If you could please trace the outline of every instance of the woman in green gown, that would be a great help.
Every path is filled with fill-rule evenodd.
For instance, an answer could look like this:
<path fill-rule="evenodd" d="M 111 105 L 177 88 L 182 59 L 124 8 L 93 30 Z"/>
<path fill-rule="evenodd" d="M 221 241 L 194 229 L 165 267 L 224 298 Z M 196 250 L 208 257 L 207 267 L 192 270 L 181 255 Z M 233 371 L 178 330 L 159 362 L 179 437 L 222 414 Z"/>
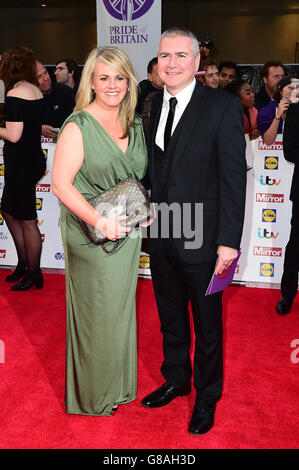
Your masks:
<path fill-rule="evenodd" d="M 72 414 L 112 416 L 119 405 L 136 399 L 137 373 L 135 296 L 141 240 L 140 236 L 125 236 L 130 229 L 121 224 L 125 216 L 105 218 L 96 212 L 86 201 L 131 175 L 139 179 L 144 176 L 147 164 L 146 150 L 141 121 L 135 114 L 137 95 L 137 84 L 131 64 L 126 54 L 115 46 L 95 50 L 90 53 L 83 70 L 74 113 L 65 121 L 58 140 L 53 168 L 53 193 L 62 201 L 61 218 L 61 229 L 65 254 L 67 322 L 66 339 L 66 412 Z M 77 217 L 96 227 L 110 240 L 106 245 L 109 250 L 116 239 L 120 239 L 119 248 L 112 254 L 107 254 L 102 248 L 89 242 L 77 221 Z"/>

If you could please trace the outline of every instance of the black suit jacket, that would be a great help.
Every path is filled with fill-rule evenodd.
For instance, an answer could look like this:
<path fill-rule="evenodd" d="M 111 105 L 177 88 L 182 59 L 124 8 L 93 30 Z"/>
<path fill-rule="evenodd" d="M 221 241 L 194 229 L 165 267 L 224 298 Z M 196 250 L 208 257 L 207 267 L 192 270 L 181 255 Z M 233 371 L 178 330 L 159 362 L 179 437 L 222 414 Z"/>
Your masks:
<path fill-rule="evenodd" d="M 190 203 L 193 209 L 195 203 L 203 203 L 203 245 L 197 249 L 185 249 L 185 243 L 188 239 L 184 235 L 174 240 L 179 255 L 184 262 L 195 264 L 215 260 L 218 244 L 239 249 L 243 224 L 246 187 L 246 168 L 243 114 L 240 99 L 225 91 L 204 86 L 197 82 L 190 101 L 185 110 L 172 136 L 167 152 L 171 152 L 171 166 L 168 173 L 167 190 L 168 203 Z M 158 162 L 154 152 L 155 138 L 161 112 L 163 97 L 163 92 L 158 92 L 152 101 L 151 116 L 147 136 L 149 159 L 148 173 L 152 192 L 152 200 L 156 203 L 160 185 Z M 151 242 L 151 253 L 155 251 L 156 242 L 154 238 Z"/>
<path fill-rule="evenodd" d="M 298 203 L 299 201 L 299 103 L 295 104 L 291 104 L 288 110 L 284 127 L 283 142 L 284 155 L 285 159 L 295 164 L 291 188 L 290 197 L 291 200 Z"/>

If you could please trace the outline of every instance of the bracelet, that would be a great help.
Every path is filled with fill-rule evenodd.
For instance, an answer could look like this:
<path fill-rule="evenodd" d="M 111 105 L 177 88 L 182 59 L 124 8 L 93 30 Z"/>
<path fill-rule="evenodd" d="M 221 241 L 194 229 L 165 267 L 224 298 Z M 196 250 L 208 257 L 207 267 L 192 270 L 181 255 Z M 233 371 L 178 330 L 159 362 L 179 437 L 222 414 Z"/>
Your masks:
<path fill-rule="evenodd" d="M 276 118 L 273 118 L 280 121 L 281 118 L 274 117 Z"/>

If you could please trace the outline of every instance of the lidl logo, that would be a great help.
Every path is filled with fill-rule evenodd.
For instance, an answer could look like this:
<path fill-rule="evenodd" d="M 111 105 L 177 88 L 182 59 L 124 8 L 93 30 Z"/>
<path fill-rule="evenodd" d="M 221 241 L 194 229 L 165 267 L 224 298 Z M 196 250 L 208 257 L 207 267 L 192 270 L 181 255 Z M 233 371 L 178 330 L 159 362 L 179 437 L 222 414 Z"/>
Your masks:
<path fill-rule="evenodd" d="M 0 176 L 4 176 L 5 165 L 3 164 L 1 164 L 0 167 Z"/>
<path fill-rule="evenodd" d="M 0 225 L 3 225 L 4 224 L 4 220 L 2 215 L 0 213 Z"/>
<path fill-rule="evenodd" d="M 42 149 L 42 150 L 44 157 L 46 160 L 47 162 L 48 154 L 48 149 Z"/>
<path fill-rule="evenodd" d="M 268 169 L 273 170 L 279 169 L 278 168 L 279 157 L 273 156 L 266 156 L 264 160 L 264 169 Z"/>
<path fill-rule="evenodd" d="M 262 209 L 262 221 L 265 222 L 276 222 L 276 209 Z"/>
<path fill-rule="evenodd" d="M 41 198 L 36 198 L 36 210 L 37 210 L 41 211 L 42 209 L 43 203 L 43 199 Z"/>
<path fill-rule="evenodd" d="M 139 267 L 143 269 L 148 269 L 150 266 L 150 260 L 148 255 L 144 255 L 140 256 L 140 258 Z"/>
<path fill-rule="evenodd" d="M 265 277 L 274 277 L 274 263 L 260 263 L 260 276 Z"/>

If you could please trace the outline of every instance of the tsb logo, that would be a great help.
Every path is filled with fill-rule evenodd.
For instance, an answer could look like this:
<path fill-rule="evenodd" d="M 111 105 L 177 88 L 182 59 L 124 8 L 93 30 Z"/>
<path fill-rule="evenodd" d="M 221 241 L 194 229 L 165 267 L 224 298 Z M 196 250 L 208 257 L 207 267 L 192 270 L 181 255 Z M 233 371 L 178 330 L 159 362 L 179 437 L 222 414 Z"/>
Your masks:
<path fill-rule="evenodd" d="M 279 169 L 278 168 L 279 157 L 271 156 L 266 156 L 264 160 L 264 169 L 268 169 L 273 170 Z"/>
<path fill-rule="evenodd" d="M 37 210 L 41 211 L 42 209 L 43 203 L 43 199 L 41 198 L 36 198 L 36 210 Z"/>
<path fill-rule="evenodd" d="M 274 263 L 260 263 L 260 276 L 265 277 L 273 277 L 274 275 Z"/>
<path fill-rule="evenodd" d="M 276 222 L 276 209 L 262 209 L 262 221 L 265 222 Z"/>

